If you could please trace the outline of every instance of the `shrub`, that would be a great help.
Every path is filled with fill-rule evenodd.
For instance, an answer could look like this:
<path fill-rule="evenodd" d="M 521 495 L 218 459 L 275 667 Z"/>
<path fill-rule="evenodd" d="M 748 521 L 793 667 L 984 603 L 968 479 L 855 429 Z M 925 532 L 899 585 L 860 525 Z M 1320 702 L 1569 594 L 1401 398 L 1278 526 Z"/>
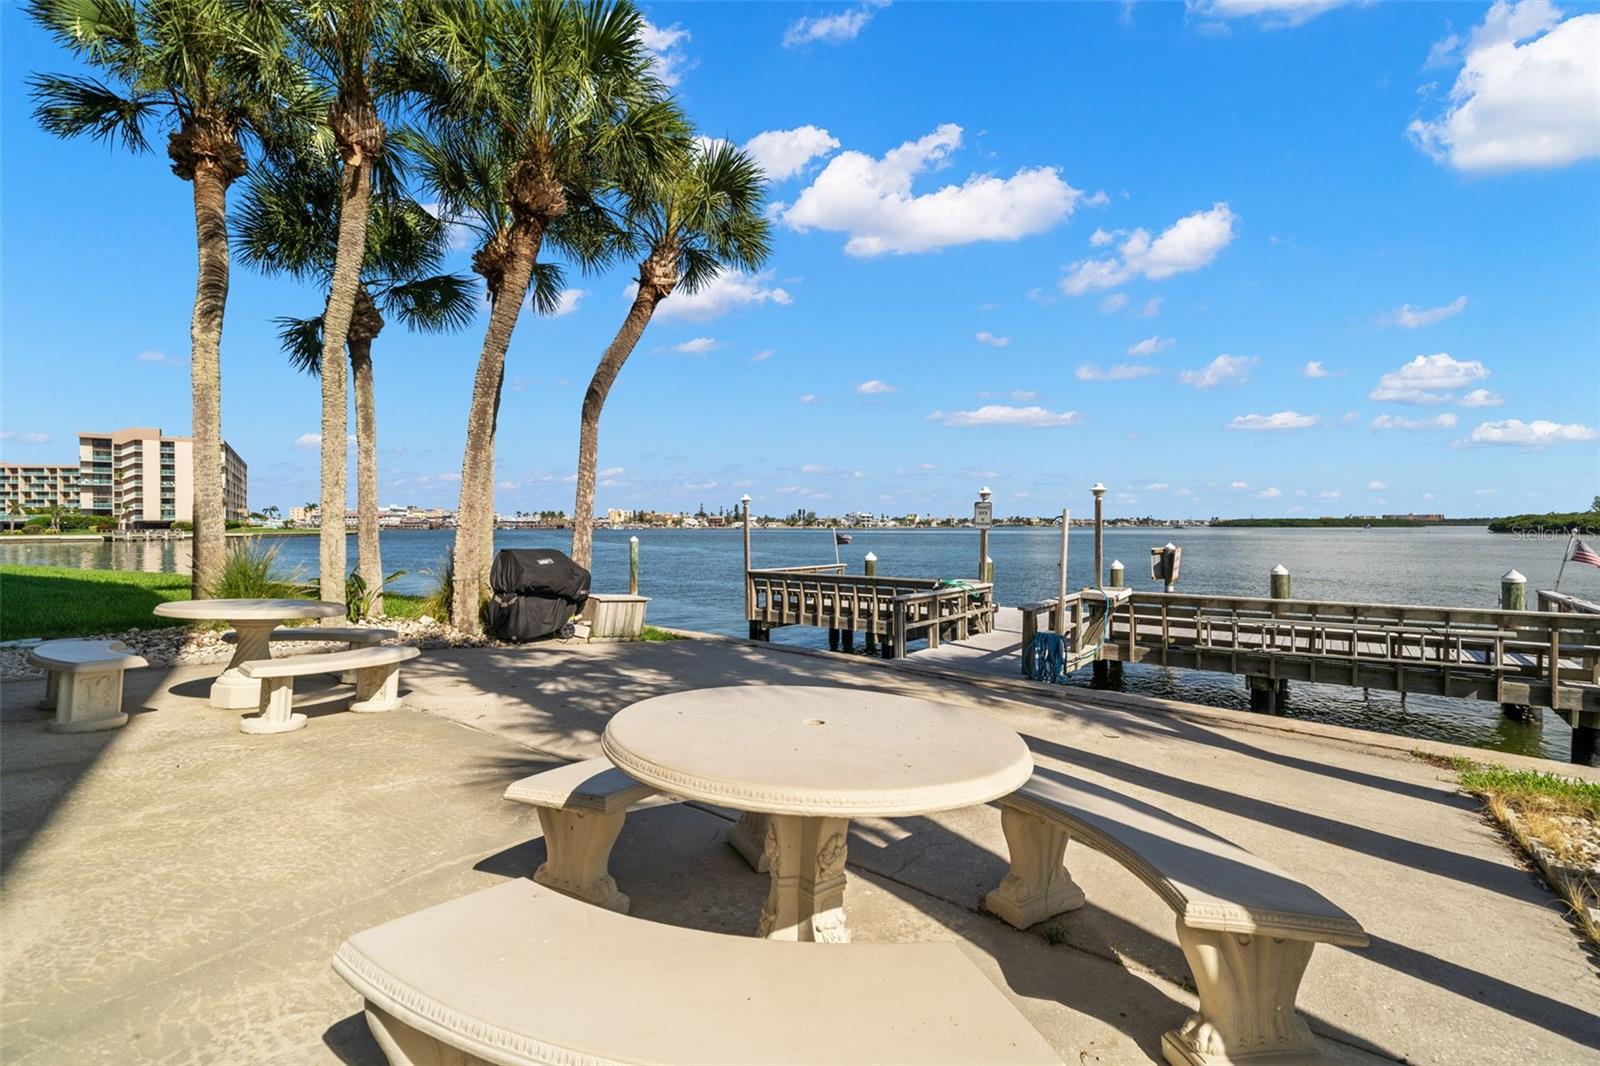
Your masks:
<path fill-rule="evenodd" d="M 234 539 L 229 545 L 222 570 L 207 593 L 213 598 L 289 598 L 304 595 L 308 588 L 298 568 L 285 576 L 278 571 L 277 557 L 280 546 L 263 544 L 259 538 L 248 537 Z"/>
<path fill-rule="evenodd" d="M 428 615 L 439 621 L 448 623 L 451 619 L 451 604 L 454 572 L 453 553 L 446 553 L 436 570 L 428 571 L 435 579 L 433 587 L 424 599 L 421 610 L 423 614 Z"/>

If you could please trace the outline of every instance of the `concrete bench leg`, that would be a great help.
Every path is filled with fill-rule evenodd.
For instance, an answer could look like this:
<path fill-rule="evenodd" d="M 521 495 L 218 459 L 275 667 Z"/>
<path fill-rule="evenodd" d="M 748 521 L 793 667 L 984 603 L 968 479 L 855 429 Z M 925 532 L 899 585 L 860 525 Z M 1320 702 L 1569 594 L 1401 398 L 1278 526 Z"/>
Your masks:
<path fill-rule="evenodd" d="M 475 1066 L 486 1061 L 439 1040 L 401 1021 L 367 1000 L 364 1013 L 368 1028 L 390 1066 Z"/>
<path fill-rule="evenodd" d="M 355 673 L 355 699 L 349 710 L 360 713 L 374 713 L 391 711 L 401 706 L 399 695 L 399 663 L 392 663 L 386 665 L 359 669 Z"/>
<path fill-rule="evenodd" d="M 304 714 L 292 712 L 294 677 L 276 677 L 260 679 L 260 713 L 254 717 L 245 717 L 240 720 L 240 731 L 249 734 L 271 734 L 292 731 L 305 727 L 307 720 Z"/>
<path fill-rule="evenodd" d="M 121 711 L 123 688 L 123 671 L 119 669 L 74 674 L 52 672 L 51 677 L 56 678 L 55 701 L 55 718 L 47 727 L 51 732 L 62 733 L 90 732 L 117 728 L 125 724 L 128 716 Z"/>
<path fill-rule="evenodd" d="M 1176 934 L 1195 979 L 1200 1008 L 1180 1029 L 1163 1034 L 1163 1056 L 1171 1066 L 1224 1066 L 1239 1062 L 1285 1061 L 1300 1062 L 1317 1057 L 1311 1032 L 1295 1010 L 1295 997 L 1314 945 L 1310 942 L 1189 928 L 1180 919 Z"/>
<path fill-rule="evenodd" d="M 766 841 L 770 819 L 770 815 L 746 812 L 728 832 L 727 841 L 757 873 L 769 873 L 770 861 L 766 851 Z"/>
<path fill-rule="evenodd" d="M 1025 928 L 1053 916 L 1082 906 L 1086 897 L 1063 864 L 1068 837 L 1064 828 L 1010 806 L 1002 806 L 1002 828 L 1009 849 L 1011 869 L 999 886 L 986 897 L 985 908 L 1017 928 Z"/>
<path fill-rule="evenodd" d="M 46 675 L 47 686 L 45 695 L 36 706 L 39 712 L 52 712 L 56 709 L 61 675 L 58 671 L 48 671 Z"/>
<path fill-rule="evenodd" d="M 539 806 L 537 811 L 547 849 L 547 859 L 534 873 L 533 880 L 554 890 L 625 915 L 629 909 L 629 898 L 618 890 L 615 880 L 608 872 L 609 855 L 624 823 L 626 811 L 618 811 L 608 814 L 591 811 L 571 811 Z"/>
<path fill-rule="evenodd" d="M 358 671 L 352 670 L 342 672 L 337 676 L 341 684 L 357 684 L 357 679 Z M 366 646 L 351 642 L 347 642 L 344 649 L 345 651 L 355 650 L 359 647 Z"/>

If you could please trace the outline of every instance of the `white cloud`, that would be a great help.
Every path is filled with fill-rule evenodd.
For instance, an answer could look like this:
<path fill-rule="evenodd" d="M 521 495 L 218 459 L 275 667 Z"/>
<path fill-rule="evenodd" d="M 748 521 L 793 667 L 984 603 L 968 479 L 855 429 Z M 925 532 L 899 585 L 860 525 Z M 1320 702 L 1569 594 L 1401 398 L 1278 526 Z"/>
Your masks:
<path fill-rule="evenodd" d="M 1460 406 L 1471 408 L 1497 406 L 1504 402 L 1503 396 L 1484 387 L 1470 391 L 1461 397 L 1458 402 Z"/>
<path fill-rule="evenodd" d="M 1457 416 L 1452 413 L 1443 413 L 1435 417 L 1426 419 L 1410 419 L 1385 414 L 1375 417 L 1371 424 L 1372 428 L 1379 430 L 1429 430 L 1454 428 L 1457 423 Z"/>
<path fill-rule="evenodd" d="M 1322 362 L 1314 360 L 1306 363 L 1302 372 L 1306 378 L 1315 380 L 1334 376 L 1334 372 L 1327 370 Z"/>
<path fill-rule="evenodd" d="M 906 142 L 877 159 L 855 150 L 837 154 L 781 217 L 791 228 L 803 232 L 813 228 L 847 233 L 846 254 L 863 257 L 894 253 L 916 253 L 981 241 L 1010 241 L 1045 231 L 1071 214 L 1082 193 L 1065 183 L 1055 167 L 1025 168 L 1004 179 L 991 175 L 972 174 L 964 182 L 919 195 L 912 194 L 913 179 L 927 168 L 944 163 L 962 143 L 962 127 L 947 122 L 920 140 Z"/>
<path fill-rule="evenodd" d="M 878 379 L 870 379 L 855 386 L 855 393 L 862 395 L 879 395 L 897 392 L 898 388 Z"/>
<path fill-rule="evenodd" d="M 1229 488 L 1233 490 L 1244 490 L 1250 488 L 1247 482 L 1237 480 L 1230 483 Z"/>
<path fill-rule="evenodd" d="M 1112 314 L 1123 308 L 1128 302 L 1127 295 L 1119 292 L 1109 294 L 1101 299 L 1099 307 L 1103 314 Z"/>
<path fill-rule="evenodd" d="M 1517 418 L 1483 423 L 1474 428 L 1466 439 L 1457 442 L 1458 445 L 1504 445 L 1537 447 L 1556 443 L 1585 442 L 1600 439 L 1600 434 L 1595 429 L 1580 423 L 1561 423 L 1545 420 L 1536 420 L 1525 423 Z"/>
<path fill-rule="evenodd" d="M 806 393 L 799 396 L 799 403 L 806 405 L 811 405 L 819 402 L 819 397 L 813 393 Z"/>
<path fill-rule="evenodd" d="M 792 297 L 784 288 L 771 284 L 773 272 L 747 274 L 735 268 L 725 268 L 693 294 L 678 288 L 658 305 L 656 314 L 665 318 L 679 317 L 692 321 L 709 321 L 739 307 L 770 303 L 782 306 L 792 304 Z M 637 287 L 635 283 L 624 290 L 630 300 Z"/>
<path fill-rule="evenodd" d="M 1342 492 L 1339 490 L 1329 490 L 1317 493 L 1319 499 L 1330 500 L 1336 500 L 1342 497 Z"/>
<path fill-rule="evenodd" d="M 769 360 L 776 352 L 772 349 L 764 349 L 753 354 L 748 361 L 751 363 L 757 363 Z"/>
<path fill-rule="evenodd" d="M 1223 20 L 1253 18 L 1264 28 L 1274 29 L 1299 26 L 1323 14 L 1353 2 L 1353 0 L 1186 0 L 1185 8 L 1189 14 L 1203 18 Z"/>
<path fill-rule="evenodd" d="M 814 43 L 838 44 L 855 39 L 881 7 L 888 6 L 889 0 L 868 0 L 859 7 L 824 16 L 801 18 L 788 26 L 781 42 L 786 49 Z"/>
<path fill-rule="evenodd" d="M 1161 310 L 1163 298 L 1158 295 L 1147 300 L 1139 312 L 1139 317 L 1146 318 L 1153 318 L 1158 316 Z"/>
<path fill-rule="evenodd" d="M 1017 389 L 1011 391 L 1010 396 L 1011 399 L 1020 403 L 1025 403 L 1034 400 L 1037 396 L 1037 392 L 1033 390 L 1027 390 Z"/>
<path fill-rule="evenodd" d="M 1084 382 L 1134 380 L 1159 373 L 1157 368 L 1146 364 L 1119 364 L 1104 368 L 1096 364 L 1084 364 L 1077 367 L 1074 373 L 1077 379 Z"/>
<path fill-rule="evenodd" d="M 1167 491 L 1171 487 L 1168 483 L 1156 482 L 1142 486 L 1144 491 Z"/>
<path fill-rule="evenodd" d="M 1600 13 L 1588 12 L 1561 21 L 1561 11 L 1546 0 L 1496 1 L 1470 37 L 1460 73 L 1451 89 L 1446 110 L 1434 120 L 1416 119 L 1406 129 L 1417 145 L 1431 156 L 1462 171 L 1498 171 L 1561 166 L 1600 155 Z"/>
<path fill-rule="evenodd" d="M 1377 492 L 1386 491 L 1387 486 L 1383 481 L 1373 480 L 1368 483 L 1367 487 L 1368 491 Z"/>
<path fill-rule="evenodd" d="M 1172 347 L 1177 342 L 1170 338 L 1166 338 L 1156 335 L 1140 341 L 1130 346 L 1126 351 L 1127 355 L 1137 357 L 1153 356 Z"/>
<path fill-rule="evenodd" d="M 1437 404 L 1451 399 L 1451 394 L 1489 376 L 1489 371 L 1479 360 L 1458 361 L 1445 352 L 1425 356 L 1419 355 L 1396 371 L 1383 375 L 1368 397 L 1375 400 L 1412 404 Z"/>
<path fill-rule="evenodd" d="M 0 431 L 0 440 L 5 440 L 31 444 L 48 443 L 51 439 L 48 433 L 30 432 L 23 432 L 12 430 Z"/>
<path fill-rule="evenodd" d="M 588 290 L 569 288 L 562 290 L 558 298 L 558 305 L 552 314 L 556 317 L 564 316 L 577 310 L 582 299 L 589 294 Z"/>
<path fill-rule="evenodd" d="M 1243 384 L 1249 380 L 1249 371 L 1259 360 L 1255 357 L 1247 357 L 1221 354 L 1203 368 L 1181 372 L 1179 378 L 1184 383 L 1203 390 L 1223 384 Z"/>
<path fill-rule="evenodd" d="M 138 353 L 135 357 L 136 361 L 144 363 L 163 365 L 186 365 L 189 361 L 187 357 L 173 356 L 157 350 L 148 350 Z"/>
<path fill-rule="evenodd" d="M 1293 411 L 1283 411 L 1267 415 L 1251 414 L 1236 416 L 1227 424 L 1227 429 L 1241 431 L 1284 431 L 1311 428 L 1320 422 L 1320 416 L 1303 414 Z"/>
<path fill-rule="evenodd" d="M 982 344 L 997 348 L 1004 347 L 1010 343 L 1010 338 L 998 336 L 988 331 L 981 331 L 975 334 L 975 339 Z"/>
<path fill-rule="evenodd" d="M 1460 313 L 1468 305 L 1468 299 L 1464 294 L 1446 304 L 1432 308 L 1413 308 L 1409 303 L 1379 316 L 1379 323 L 1407 329 L 1412 329 L 1434 324 Z"/>
<path fill-rule="evenodd" d="M 810 124 L 787 130 L 764 131 L 748 140 L 743 147 L 772 181 L 780 181 L 799 173 L 812 159 L 823 156 L 840 147 L 840 141 L 823 128 Z"/>
<path fill-rule="evenodd" d="M 1053 412 L 1039 406 L 984 405 L 975 410 L 946 412 L 936 411 L 928 415 L 928 420 L 954 427 L 996 426 L 1009 427 L 1054 427 L 1070 425 L 1080 421 L 1076 411 Z"/>
<path fill-rule="evenodd" d="M 683 74 L 695 65 L 683 52 L 680 47 L 690 39 L 690 33 L 676 24 L 665 28 L 658 27 L 646 20 L 641 19 L 639 41 L 643 48 L 651 54 L 655 74 L 669 87 L 678 86 Z"/>
<path fill-rule="evenodd" d="M 300 450 L 319 450 L 321 443 L 321 434 L 316 432 L 308 432 L 300 435 L 293 443 L 293 447 Z"/>
<path fill-rule="evenodd" d="M 1093 247 L 1102 247 L 1113 242 L 1117 236 L 1121 231 L 1114 232 L 1106 230 L 1102 228 L 1097 228 L 1091 235 L 1089 239 L 1089 244 Z"/>
<path fill-rule="evenodd" d="M 1255 494 L 1258 498 L 1269 499 L 1277 498 L 1282 495 L 1281 490 L 1275 487 L 1270 487 L 1260 490 Z"/>
<path fill-rule="evenodd" d="M 1071 265 L 1060 283 L 1062 292 L 1073 296 L 1114 288 L 1136 277 L 1157 280 L 1177 274 L 1196 270 L 1208 265 L 1233 238 L 1236 217 L 1226 202 L 1217 202 L 1212 208 L 1180 218 L 1154 239 L 1142 228 L 1133 230 L 1117 247 L 1117 254 L 1106 258 L 1081 260 Z"/>
<path fill-rule="evenodd" d="M 701 336 L 683 342 L 671 347 L 672 351 L 683 354 L 705 354 L 717 348 L 718 344 L 714 338 Z"/>

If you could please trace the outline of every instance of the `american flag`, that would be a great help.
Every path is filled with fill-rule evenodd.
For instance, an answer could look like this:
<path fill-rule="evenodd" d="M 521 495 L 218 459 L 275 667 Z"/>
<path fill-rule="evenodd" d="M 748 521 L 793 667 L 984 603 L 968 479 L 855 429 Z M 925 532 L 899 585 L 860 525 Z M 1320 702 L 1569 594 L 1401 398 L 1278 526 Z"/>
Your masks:
<path fill-rule="evenodd" d="M 1600 553 L 1598 553 L 1581 539 L 1577 539 L 1569 561 L 1583 563 L 1600 568 Z"/>

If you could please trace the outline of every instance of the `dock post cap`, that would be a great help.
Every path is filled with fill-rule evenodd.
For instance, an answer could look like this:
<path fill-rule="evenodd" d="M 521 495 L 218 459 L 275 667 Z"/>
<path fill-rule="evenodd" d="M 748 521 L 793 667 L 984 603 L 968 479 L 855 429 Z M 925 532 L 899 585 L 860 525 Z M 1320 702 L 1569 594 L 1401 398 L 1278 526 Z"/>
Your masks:
<path fill-rule="evenodd" d="M 1107 489 L 1102 483 L 1096 482 L 1090 489 L 1091 493 L 1097 497 L 1103 496 Z"/>
<path fill-rule="evenodd" d="M 631 544 L 638 544 L 638 539 L 637 535 L 634 535 L 629 538 Z"/>
<path fill-rule="evenodd" d="M 980 498 L 987 499 L 992 495 L 991 489 L 987 486 L 983 486 L 979 491 Z"/>
<path fill-rule="evenodd" d="M 1170 551 L 1175 549 L 1175 545 L 1169 541 L 1164 546 L 1164 550 Z"/>
<path fill-rule="evenodd" d="M 1289 572 L 1286 567 L 1281 564 L 1276 565 L 1271 572 L 1273 575 L 1287 575 Z"/>
<path fill-rule="evenodd" d="M 1124 564 L 1119 560 L 1114 560 L 1110 565 L 1110 569 L 1125 569 Z"/>
<path fill-rule="evenodd" d="M 1502 582 L 1521 583 L 1526 583 L 1526 577 L 1515 569 L 1512 569 L 1502 576 Z"/>
<path fill-rule="evenodd" d="M 867 561 L 877 561 L 877 556 L 873 553 L 869 551 L 864 558 Z"/>
<path fill-rule="evenodd" d="M 752 500 L 749 494 L 744 494 L 741 498 L 741 503 L 748 503 Z"/>

